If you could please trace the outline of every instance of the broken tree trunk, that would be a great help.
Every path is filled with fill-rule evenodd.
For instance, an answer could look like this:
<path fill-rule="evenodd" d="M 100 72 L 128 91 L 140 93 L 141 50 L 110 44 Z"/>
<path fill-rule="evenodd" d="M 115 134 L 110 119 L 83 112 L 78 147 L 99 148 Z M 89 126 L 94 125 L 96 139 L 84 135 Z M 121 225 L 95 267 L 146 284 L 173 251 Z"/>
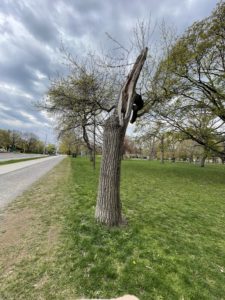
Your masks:
<path fill-rule="evenodd" d="M 121 165 L 122 149 L 126 131 L 130 117 L 134 99 L 136 84 L 143 66 L 146 59 L 148 49 L 146 47 L 137 58 L 135 63 L 126 80 L 122 88 L 119 96 L 118 105 L 114 112 L 106 121 L 104 126 L 103 141 L 103 148 L 98 192 L 95 216 L 98 222 L 111 226 L 118 226 L 123 222 L 122 217 L 122 206 L 120 198 L 120 183 Z"/>

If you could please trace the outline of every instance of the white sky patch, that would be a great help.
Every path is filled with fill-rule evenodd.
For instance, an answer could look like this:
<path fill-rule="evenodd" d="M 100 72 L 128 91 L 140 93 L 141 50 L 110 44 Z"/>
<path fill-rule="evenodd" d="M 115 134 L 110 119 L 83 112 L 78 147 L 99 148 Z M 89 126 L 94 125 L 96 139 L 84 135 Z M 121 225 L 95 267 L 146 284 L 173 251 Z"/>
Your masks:
<path fill-rule="evenodd" d="M 1 123 L 7 126 L 9 126 L 9 128 L 13 128 L 12 127 L 15 129 L 22 127 L 26 128 L 30 128 L 30 124 L 22 122 L 21 120 L 15 119 L 5 119 L 1 120 Z"/>
<path fill-rule="evenodd" d="M 43 110 L 39 113 L 46 118 L 49 118 L 49 116 L 47 112 Z"/>
<path fill-rule="evenodd" d="M 14 85 L 12 85 L 8 83 L 0 82 L 0 91 L 2 90 L 6 92 L 11 95 L 20 96 L 24 97 L 31 100 L 33 99 L 33 96 L 30 94 L 25 92 L 18 88 Z"/>
<path fill-rule="evenodd" d="M 173 8 L 172 15 L 176 17 L 180 15 L 181 15 L 182 10 L 180 9 L 182 8 L 178 7 L 174 9 Z"/>
<path fill-rule="evenodd" d="M 187 6 L 189 10 L 192 6 L 194 4 L 198 1 L 195 0 L 186 0 L 187 2 Z"/>
<path fill-rule="evenodd" d="M 162 5 L 160 9 L 160 15 L 170 16 L 177 17 L 181 15 L 182 15 L 183 12 L 186 8 L 186 1 L 182 1 L 183 3 L 183 5 L 179 4 L 179 6 L 177 5 L 178 6 L 170 5 L 171 6 L 166 5 Z"/>
<path fill-rule="evenodd" d="M 49 123 L 45 122 L 42 122 L 38 120 L 35 116 L 28 113 L 24 111 L 20 111 L 20 114 L 26 118 L 27 118 L 29 122 L 35 124 L 33 125 L 37 125 L 41 127 L 39 128 L 49 127 L 47 128 L 52 128 L 51 120 L 49 120 Z"/>
<path fill-rule="evenodd" d="M 38 70 L 36 70 L 35 73 L 37 77 L 39 80 L 46 79 L 47 77 L 47 76 Z"/>
<path fill-rule="evenodd" d="M 0 109 L 6 111 L 10 111 L 11 109 L 3 104 L 1 102 L 0 105 Z"/>
<path fill-rule="evenodd" d="M 49 113 L 43 110 L 39 112 L 41 113 L 40 114 L 45 117 L 45 118 L 49 120 L 49 122 L 54 123 L 55 122 L 55 118 L 49 115 Z"/>
<path fill-rule="evenodd" d="M 12 15 L 4 15 L 0 13 L 0 27 L 2 27 L 3 28 L 6 24 L 7 29 L 13 33 L 16 33 L 16 39 L 27 38 L 31 38 L 31 36 L 29 36 L 29 33 L 22 23 L 18 22 Z M 4 35 L 0 35 L 0 42 L 4 42 L 11 43 L 15 37 L 13 34 L 10 34 L 6 31 Z M 7 59 L 7 51 L 5 54 L 5 55 Z M 3 51 L 1 51 L 1 57 L 3 53 Z"/>
<path fill-rule="evenodd" d="M 134 133 L 135 128 L 135 124 L 133 124 L 129 123 L 128 126 L 127 131 L 127 135 L 128 135 L 132 136 Z"/>
<path fill-rule="evenodd" d="M 24 111 L 19 111 L 19 113 L 30 121 L 34 123 L 38 123 L 36 122 L 41 123 L 39 122 L 38 122 L 37 118 L 34 116 Z"/>
<path fill-rule="evenodd" d="M 10 35 L 10 21 L 5 15 L 0 12 L 0 34 L 1 32 L 0 37 L 0 43 L 4 43 L 5 42 L 9 39 Z M 7 30 L 4 30 L 4 28 L 7 28 Z"/>

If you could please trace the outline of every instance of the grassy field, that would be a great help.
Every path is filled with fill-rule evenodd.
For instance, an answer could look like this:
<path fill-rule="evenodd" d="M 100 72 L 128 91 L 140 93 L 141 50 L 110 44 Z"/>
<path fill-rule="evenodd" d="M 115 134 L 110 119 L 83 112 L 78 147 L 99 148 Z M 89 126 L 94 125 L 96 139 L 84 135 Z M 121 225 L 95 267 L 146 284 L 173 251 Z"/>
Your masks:
<path fill-rule="evenodd" d="M 127 293 L 134 294 L 142 300 L 159 299 L 225 299 L 225 166 L 208 166 L 204 168 L 182 163 L 162 165 L 158 162 L 138 161 L 123 161 L 121 195 L 124 213 L 128 221 L 128 225 L 119 229 L 109 229 L 94 222 L 94 214 L 98 176 L 98 171 L 93 171 L 89 162 L 84 159 L 77 158 L 65 160 L 9 207 L 1 217 L 0 231 L 0 299 L 76 299 L 80 297 L 99 298 L 113 297 Z"/>
<path fill-rule="evenodd" d="M 0 166 L 3 165 L 5 165 L 15 163 L 26 161 L 38 159 L 43 158 L 45 157 L 43 156 L 39 157 L 27 158 L 17 159 L 13 159 L 4 161 L 0 161 Z"/>

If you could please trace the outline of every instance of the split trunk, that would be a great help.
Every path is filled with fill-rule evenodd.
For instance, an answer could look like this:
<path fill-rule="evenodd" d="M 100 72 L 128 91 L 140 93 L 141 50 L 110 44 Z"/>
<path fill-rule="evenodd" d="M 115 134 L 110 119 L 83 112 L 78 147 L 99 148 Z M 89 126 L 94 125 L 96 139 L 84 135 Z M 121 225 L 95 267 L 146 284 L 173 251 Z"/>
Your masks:
<path fill-rule="evenodd" d="M 137 58 L 135 63 L 126 80 L 122 88 L 119 96 L 118 105 L 114 112 L 106 121 L 104 125 L 102 158 L 101 165 L 98 193 L 95 216 L 98 222 L 111 226 L 118 226 L 123 223 L 122 216 L 122 206 L 120 198 L 120 187 L 121 163 L 124 139 L 131 113 L 135 96 L 136 95 L 135 90 L 136 86 L 141 70 L 146 59 L 148 49 L 146 47 Z"/>

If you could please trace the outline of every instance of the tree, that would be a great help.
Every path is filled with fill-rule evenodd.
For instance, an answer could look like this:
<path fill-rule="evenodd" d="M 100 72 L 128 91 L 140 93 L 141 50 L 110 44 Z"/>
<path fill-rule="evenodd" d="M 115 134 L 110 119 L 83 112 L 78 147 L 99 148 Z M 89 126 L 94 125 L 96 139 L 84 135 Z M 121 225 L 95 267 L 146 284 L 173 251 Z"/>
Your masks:
<path fill-rule="evenodd" d="M 10 146 L 10 132 L 6 130 L 0 129 L 0 148 L 4 148 L 4 149 L 8 150 Z"/>
<path fill-rule="evenodd" d="M 137 149 L 136 143 L 135 142 L 131 137 L 125 136 L 123 146 L 123 150 L 122 152 L 124 157 L 125 154 L 125 156 L 127 155 L 136 154 L 138 150 Z"/>
<path fill-rule="evenodd" d="M 0 129 L 0 147 L 4 148 L 8 151 L 15 151 L 35 153 L 43 153 L 44 147 L 44 143 L 34 134 L 30 132 L 26 132 L 26 133 L 15 130 L 6 130 Z"/>
<path fill-rule="evenodd" d="M 25 151 L 24 152 L 30 153 L 34 153 L 38 151 L 37 146 L 39 140 L 37 136 L 34 134 L 30 132 L 25 132 L 27 133 L 24 133 L 23 137 L 24 143 L 23 143 L 25 148 L 24 149 Z"/>
<path fill-rule="evenodd" d="M 220 146 L 225 142 L 225 95 L 224 91 L 225 85 L 225 31 L 224 27 L 225 17 L 225 2 L 220 2 L 212 13 L 210 17 L 195 23 L 186 31 L 184 35 L 176 40 L 175 43 L 169 43 L 165 58 L 161 60 L 154 77 L 154 86 L 155 92 L 160 99 L 159 104 L 155 106 L 155 112 L 169 122 L 170 124 L 186 133 L 191 138 L 209 150 L 218 154 L 224 161 L 225 155 L 224 149 Z M 198 128 L 192 123 L 193 115 L 199 119 L 203 110 L 210 120 L 211 124 L 206 128 L 208 137 L 210 131 L 210 138 L 206 138 L 205 133 L 200 135 L 192 134 Z M 154 97 L 155 102 L 159 100 Z"/>
<path fill-rule="evenodd" d="M 16 130 L 11 130 L 13 131 L 9 131 L 10 139 L 10 150 L 12 151 L 16 151 L 18 147 L 20 150 L 21 138 L 21 134 L 20 132 Z"/>
<path fill-rule="evenodd" d="M 56 146 L 53 144 L 49 144 L 46 146 L 46 150 L 47 154 L 51 155 L 56 154 Z"/>
<path fill-rule="evenodd" d="M 102 124 L 102 112 L 109 113 L 114 107 L 113 102 L 114 102 L 112 90 L 113 81 L 111 77 L 110 80 L 105 73 L 96 68 L 92 58 L 83 62 L 79 62 L 67 54 L 67 60 L 70 65 L 71 73 L 65 78 L 59 78 L 51 82 L 51 86 L 49 90 L 44 104 L 38 105 L 42 108 L 55 115 L 58 121 L 58 125 L 59 137 L 68 131 L 76 129 L 82 133 L 82 137 L 89 151 L 91 161 L 93 161 L 93 151 L 95 146 L 96 132 L 96 127 Z"/>
<path fill-rule="evenodd" d="M 167 139 L 168 131 L 167 133 L 166 123 L 159 120 L 148 119 L 148 117 L 145 118 L 145 119 L 140 122 L 139 123 L 136 129 L 136 132 L 140 132 L 139 140 L 146 141 L 144 142 L 149 144 L 149 159 L 151 159 L 155 158 L 157 153 L 157 149 L 159 149 L 160 160 L 162 164 L 164 164 L 165 156 L 165 151 L 167 147 Z"/>
<path fill-rule="evenodd" d="M 168 102 L 168 103 L 164 105 L 163 110 L 156 109 L 160 118 L 165 122 L 175 128 L 173 129 L 178 133 L 183 140 L 187 139 L 191 139 L 199 144 L 204 150 L 203 161 L 205 160 L 209 153 L 213 153 L 222 158 L 224 155 L 223 141 L 224 139 L 224 125 L 221 121 L 217 119 L 209 112 L 205 108 L 196 110 L 195 108 L 189 106 L 185 108 L 181 106 L 179 107 L 174 107 L 174 105 L 177 106 L 177 102 L 175 103 Z M 204 163 L 201 164 L 204 166 Z"/>
<path fill-rule="evenodd" d="M 43 141 L 39 140 L 37 140 L 35 149 L 35 153 L 43 154 L 44 152 L 45 145 Z"/>
<path fill-rule="evenodd" d="M 74 130 L 72 130 L 65 132 L 60 138 L 59 153 L 66 153 L 64 154 L 70 155 L 74 153 L 77 155 L 80 150 L 80 148 L 84 143 Z"/>
<path fill-rule="evenodd" d="M 122 207 L 120 197 L 120 178 L 122 150 L 126 131 L 130 117 L 133 103 L 136 95 L 135 89 L 141 71 L 147 56 L 148 49 L 144 48 L 138 56 L 134 65 L 122 87 L 117 106 L 113 113 L 106 121 L 104 125 L 102 157 L 98 193 L 95 216 L 97 221 L 110 226 L 117 226 L 123 223 L 122 216 Z M 124 113 L 122 113 L 122 109 L 124 109 Z"/>
<path fill-rule="evenodd" d="M 96 60 L 90 64 L 86 61 L 83 65 L 73 61 L 75 67 L 73 73 L 65 79 L 59 79 L 53 83 L 49 91 L 46 101 L 45 109 L 59 117 L 59 126 L 64 131 L 80 127 L 84 131 L 83 138 L 87 143 L 86 134 L 91 127 L 95 134 L 97 126 L 103 126 L 103 136 L 102 157 L 97 201 L 95 213 L 96 220 L 101 223 L 111 226 L 118 226 L 123 222 L 121 210 L 120 191 L 120 175 L 122 151 L 124 139 L 134 102 L 138 95 L 136 88 L 137 82 L 147 56 L 148 49 L 144 47 L 139 51 L 140 55 L 136 59 L 135 63 L 131 63 L 130 51 L 113 39 L 116 43 L 119 49 L 125 50 L 121 56 L 109 55 L 110 63 L 104 59 Z M 143 33 L 143 27 L 141 27 L 141 35 L 137 41 L 138 46 L 145 44 L 145 39 Z M 132 65 L 132 68 L 125 81 L 128 67 Z M 93 82 L 94 89 L 87 93 Z M 84 80 L 88 84 L 83 84 Z M 93 140 L 95 139 L 95 135 L 93 135 Z M 118 65 L 122 60 L 122 64 Z"/>

